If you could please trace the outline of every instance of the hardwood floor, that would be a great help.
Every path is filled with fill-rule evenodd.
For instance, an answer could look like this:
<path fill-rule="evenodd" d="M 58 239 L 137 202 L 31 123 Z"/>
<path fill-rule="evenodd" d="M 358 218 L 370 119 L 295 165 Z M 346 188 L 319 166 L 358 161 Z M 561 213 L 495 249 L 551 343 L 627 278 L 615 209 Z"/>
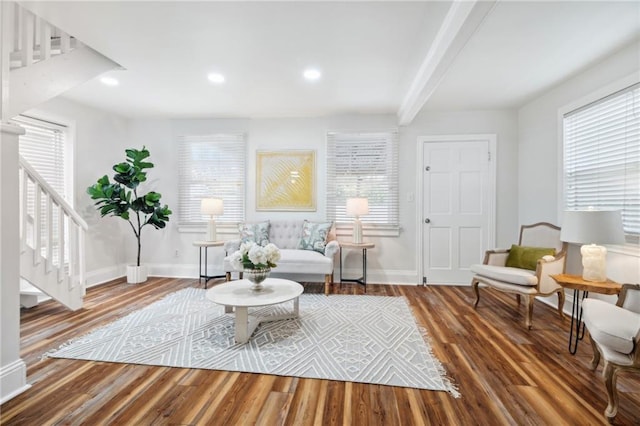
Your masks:
<path fill-rule="evenodd" d="M 574 357 L 567 352 L 569 318 L 562 322 L 553 309 L 537 301 L 534 308 L 533 329 L 528 332 L 523 324 L 524 306 L 517 307 L 514 297 L 486 289 L 481 289 L 481 299 L 477 312 L 473 308 L 471 287 L 427 287 L 368 285 L 368 295 L 406 296 L 419 323 L 428 330 L 434 354 L 439 358 L 462 395 L 458 400 L 447 393 L 386 386 L 233 372 L 160 367 L 41 358 L 42 354 L 101 325 L 108 323 L 184 287 L 199 286 L 197 280 L 153 278 L 145 284 L 134 286 L 117 281 L 88 290 L 83 309 L 71 313 L 55 302 L 47 302 L 21 313 L 22 356 L 27 364 L 30 389 L 0 407 L 1 424 L 43 425 L 48 424 L 115 424 L 138 425 L 156 424 L 211 425 L 235 424 L 296 425 L 352 424 L 361 425 L 460 425 L 475 424 L 572 425 L 605 424 L 606 391 L 600 375 L 602 366 L 595 372 L 588 370 L 592 349 L 586 340 L 581 343 Z M 614 424 L 640 424 L 640 376 L 621 373 L 618 382 L 620 409 Z M 362 294 L 362 286 L 343 285 L 334 287 L 335 293 Z M 322 292 L 322 284 L 307 284 L 305 292 Z"/>

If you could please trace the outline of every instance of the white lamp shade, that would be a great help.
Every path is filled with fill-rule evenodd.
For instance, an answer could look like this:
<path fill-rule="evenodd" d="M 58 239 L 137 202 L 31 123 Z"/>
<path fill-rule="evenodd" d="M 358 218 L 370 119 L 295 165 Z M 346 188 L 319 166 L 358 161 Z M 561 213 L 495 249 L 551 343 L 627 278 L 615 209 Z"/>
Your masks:
<path fill-rule="evenodd" d="M 214 198 L 205 198 L 201 200 L 201 213 L 205 215 L 214 216 L 219 216 L 223 214 L 223 200 Z"/>
<path fill-rule="evenodd" d="M 624 244 L 625 241 L 621 215 L 620 211 L 579 210 L 581 211 L 565 211 L 564 214 L 560 239 L 566 242 L 582 244 Z"/>
<path fill-rule="evenodd" d="M 369 213 L 368 198 L 351 198 L 347 200 L 346 207 L 346 211 L 347 215 L 356 217 L 368 214 Z"/>

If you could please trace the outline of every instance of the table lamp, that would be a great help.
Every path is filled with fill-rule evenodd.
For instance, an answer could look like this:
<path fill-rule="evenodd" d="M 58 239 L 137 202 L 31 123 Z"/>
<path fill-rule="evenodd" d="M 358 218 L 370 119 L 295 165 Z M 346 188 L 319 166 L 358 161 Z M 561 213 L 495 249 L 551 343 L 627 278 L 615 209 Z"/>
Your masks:
<path fill-rule="evenodd" d="M 346 207 L 346 211 L 347 215 L 355 217 L 353 228 L 353 242 L 358 244 L 362 243 L 362 224 L 358 217 L 365 215 L 369 213 L 368 200 L 367 198 L 351 198 L 347 200 Z"/>
<path fill-rule="evenodd" d="M 575 211 L 565 211 L 560 238 L 564 242 L 583 244 L 581 248 L 583 271 L 583 279 L 587 281 L 603 282 L 607 280 L 606 271 L 606 248 L 599 244 L 621 244 L 625 242 L 621 215 L 620 211 L 603 211 L 591 209 Z"/>
<path fill-rule="evenodd" d="M 201 200 L 201 213 L 204 215 L 208 215 L 210 219 L 207 224 L 206 241 L 216 241 L 216 224 L 214 218 L 215 216 L 219 216 L 223 214 L 223 200 L 214 198 L 205 198 Z"/>

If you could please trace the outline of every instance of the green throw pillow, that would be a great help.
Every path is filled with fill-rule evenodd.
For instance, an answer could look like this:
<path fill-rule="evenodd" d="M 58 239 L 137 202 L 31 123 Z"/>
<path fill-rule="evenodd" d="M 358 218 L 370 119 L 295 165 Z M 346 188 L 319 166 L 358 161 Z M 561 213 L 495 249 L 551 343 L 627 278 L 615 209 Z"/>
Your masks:
<path fill-rule="evenodd" d="M 240 238 L 242 243 L 249 242 L 254 242 L 261 246 L 266 246 L 269 242 L 269 235 L 270 221 L 254 223 L 242 223 L 238 226 L 240 233 Z"/>
<path fill-rule="evenodd" d="M 536 270 L 537 260 L 546 255 L 556 256 L 555 249 L 553 248 L 532 247 L 512 245 L 506 262 L 506 266 L 509 267 L 532 270 Z"/>
<path fill-rule="evenodd" d="M 303 226 L 301 238 L 298 247 L 300 249 L 317 251 L 323 254 L 326 246 L 326 241 L 333 224 L 332 222 L 318 223 L 309 222 L 305 219 Z"/>

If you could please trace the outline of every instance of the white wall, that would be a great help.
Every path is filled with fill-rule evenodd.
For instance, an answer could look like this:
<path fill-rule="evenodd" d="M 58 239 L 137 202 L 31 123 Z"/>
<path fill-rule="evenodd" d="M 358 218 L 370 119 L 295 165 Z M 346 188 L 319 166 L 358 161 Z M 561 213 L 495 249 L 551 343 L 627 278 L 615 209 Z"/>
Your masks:
<path fill-rule="evenodd" d="M 515 110 L 473 111 L 458 111 L 444 112 L 424 110 L 415 119 L 411 125 L 403 129 L 402 136 L 402 143 L 405 148 L 403 164 L 411 165 L 411 170 L 415 170 L 417 140 L 418 136 L 457 134 L 495 134 L 497 139 L 496 208 L 496 234 L 495 239 L 497 247 L 509 247 L 518 238 L 519 224 L 517 212 L 518 205 L 517 182 L 517 115 Z M 416 179 L 412 177 L 411 182 L 406 182 L 401 186 L 405 192 L 409 190 L 415 191 Z M 414 215 L 411 223 L 416 223 Z M 400 198 L 407 197 L 403 192 Z M 416 232 L 414 224 L 412 233 Z M 421 206 L 416 206 L 417 212 Z"/>
<path fill-rule="evenodd" d="M 195 276 L 197 272 L 197 250 L 191 243 L 204 235 L 178 232 L 177 201 L 177 136 L 185 134 L 203 134 L 221 132 L 245 132 L 248 138 L 247 189 L 247 220 L 278 219 L 298 219 L 325 220 L 326 159 L 325 136 L 327 131 L 362 130 L 388 130 L 396 127 L 396 115 L 369 115 L 316 118 L 260 119 L 136 120 L 131 122 L 130 141 L 132 146 L 146 145 L 151 150 L 151 157 L 157 168 L 149 172 L 150 188 L 163 194 L 163 203 L 167 203 L 175 211 L 165 231 L 148 230 L 144 235 L 143 261 L 152 265 L 152 273 L 162 275 Z M 376 249 L 369 251 L 368 261 L 369 281 L 391 283 L 417 283 L 416 226 L 416 203 L 408 201 L 406 194 L 416 192 L 416 142 L 418 136 L 434 134 L 493 133 L 498 135 L 498 169 L 500 197 L 498 201 L 498 242 L 511 242 L 517 231 L 517 200 L 515 175 L 516 137 L 517 131 L 515 111 L 466 112 L 429 114 L 417 118 L 416 124 L 400 128 L 400 211 L 401 231 L 399 237 L 377 236 L 365 236 L 367 240 L 376 243 Z M 317 210 L 313 212 L 256 212 L 255 207 L 255 151 L 260 150 L 278 150 L 283 149 L 310 149 L 316 151 L 317 185 Z M 355 275 L 360 267 L 359 258 L 346 261 L 345 275 Z M 210 256 L 215 256 L 210 265 L 221 264 L 222 249 L 210 249 Z M 127 259 L 133 259 L 135 246 L 127 244 Z M 227 238 L 234 238 L 234 234 L 222 234 Z"/>
<path fill-rule="evenodd" d="M 326 132 L 330 130 L 389 130 L 396 127 L 396 117 L 392 115 L 370 115 L 316 118 L 256 119 L 139 120 L 132 122 L 131 135 L 131 144 L 137 146 L 144 143 L 150 149 L 152 160 L 162 172 L 161 176 L 152 169 L 153 176 L 159 178 L 150 180 L 163 195 L 162 201 L 167 204 L 175 211 L 165 232 L 147 232 L 145 236 L 143 260 L 153 264 L 153 274 L 188 276 L 197 276 L 197 248 L 193 247 L 192 241 L 203 238 L 204 234 L 178 233 L 177 205 L 178 201 L 177 186 L 178 175 L 177 162 L 178 147 L 176 140 L 179 135 L 233 132 L 246 132 L 248 142 L 247 156 L 246 220 L 281 219 L 325 220 L 326 160 Z M 256 212 L 255 207 L 255 159 L 257 150 L 283 150 L 288 149 L 307 149 L 316 151 L 316 212 Z M 367 237 L 378 244 L 376 249 L 369 252 L 369 269 L 371 282 L 398 280 L 402 282 L 416 282 L 415 262 L 411 256 L 392 255 L 396 250 L 397 240 L 408 239 L 402 246 L 413 247 L 413 237 L 402 234 L 400 238 L 378 237 Z M 208 263 L 221 266 L 222 249 L 210 249 L 210 255 L 216 256 Z M 223 238 L 231 239 L 237 236 L 237 232 L 230 234 L 221 234 Z M 127 256 L 132 257 L 134 252 L 129 251 Z M 358 265 L 353 265 L 355 274 Z M 393 277 L 388 277 L 390 269 Z"/>
<path fill-rule="evenodd" d="M 523 106 L 518 112 L 519 129 L 518 168 L 518 203 L 519 219 L 521 223 L 530 223 L 536 221 L 546 221 L 561 224 L 560 186 L 561 172 L 561 145 L 558 114 L 559 109 L 584 97 L 616 81 L 640 70 L 640 42 L 636 42 L 617 52 L 605 60 L 549 90 L 543 95 Z M 608 274 L 611 279 L 621 282 L 640 282 L 640 259 L 638 255 L 610 251 L 608 258 Z M 572 246 L 566 269 L 570 273 L 581 273 L 581 264 L 575 247 Z"/>
<path fill-rule="evenodd" d="M 156 167 L 148 172 L 149 180 L 142 190 L 156 190 L 162 194 L 162 201 L 175 211 L 166 229 L 158 231 L 146 226 L 143 232 L 142 261 L 150 266 L 152 275 L 196 277 L 198 269 L 198 249 L 191 243 L 204 237 L 204 233 L 179 232 L 177 210 L 178 197 L 177 136 L 185 134 L 199 134 L 231 132 L 245 132 L 248 138 L 247 189 L 247 220 L 274 219 L 298 219 L 325 220 L 326 131 L 390 130 L 397 127 L 396 115 L 341 116 L 313 118 L 255 119 L 129 120 L 66 100 L 56 99 L 40 107 L 38 113 L 74 125 L 76 133 L 75 150 L 76 154 L 75 199 L 77 208 L 90 226 L 87 242 L 87 267 L 90 284 L 121 276 L 124 272 L 124 264 L 135 261 L 135 238 L 126 223 L 116 218 L 100 218 L 85 191 L 100 176 L 113 174 L 110 166 L 124 159 L 124 148 L 146 146 Z M 514 111 L 466 111 L 462 112 L 426 112 L 418 116 L 412 125 L 400 127 L 400 213 L 401 231 L 398 237 L 364 235 L 367 240 L 376 243 L 376 248 L 369 251 L 368 262 L 369 283 L 419 283 L 416 247 L 420 237 L 416 235 L 416 220 L 420 208 L 406 196 L 416 192 L 416 150 L 418 137 L 428 135 L 483 133 L 496 133 L 498 142 L 497 242 L 502 245 L 510 244 L 518 236 L 516 158 L 517 117 Z M 313 212 L 255 212 L 255 151 L 279 149 L 310 149 L 316 151 L 317 190 L 317 210 Z M 346 252 L 345 275 L 357 275 L 361 266 L 358 254 Z M 210 266 L 221 265 L 222 249 L 210 249 Z M 225 239 L 235 238 L 236 233 L 222 234 Z"/>

